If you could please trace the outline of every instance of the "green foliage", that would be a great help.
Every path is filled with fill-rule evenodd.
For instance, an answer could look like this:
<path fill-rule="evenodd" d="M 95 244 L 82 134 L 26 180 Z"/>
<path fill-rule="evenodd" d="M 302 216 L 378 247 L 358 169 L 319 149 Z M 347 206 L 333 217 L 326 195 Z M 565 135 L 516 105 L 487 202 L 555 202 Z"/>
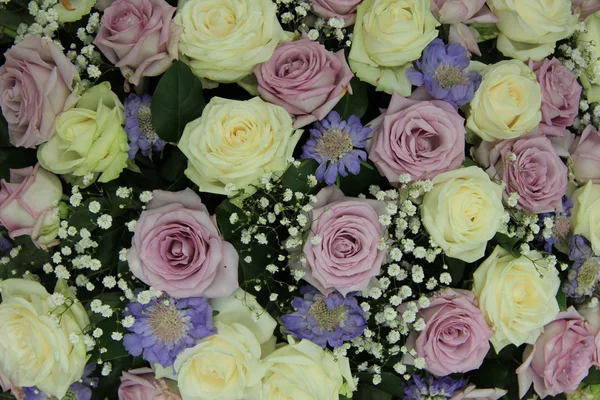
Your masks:
<path fill-rule="evenodd" d="M 176 61 L 161 78 L 153 95 L 151 108 L 152 114 L 152 120 L 155 130 L 162 139 L 168 142 L 175 143 L 179 140 L 187 123 L 201 116 L 205 103 L 201 84 L 199 80 L 191 71 L 189 67 L 182 62 Z"/>
<path fill-rule="evenodd" d="M 360 383 L 364 385 L 359 384 L 359 386 L 371 387 L 372 389 L 376 389 L 376 391 L 368 392 L 375 394 L 380 392 L 391 396 L 402 398 L 404 394 L 402 383 L 403 383 L 403 379 L 399 376 L 395 374 L 386 372 L 382 372 L 381 375 L 382 380 L 375 388 L 368 383 L 372 382 L 373 378 L 373 374 L 367 373 L 361 373 L 357 374 Z M 382 400 L 387 397 L 381 397 Z M 365 400 L 369 397 L 364 397 Z M 362 399 L 360 396 L 358 399 Z"/>
<path fill-rule="evenodd" d="M 521 254 L 517 247 L 519 239 L 515 237 L 511 238 L 506 235 L 501 233 L 498 233 L 494 236 L 493 241 L 509 252 L 515 257 L 520 257 Z"/>
<path fill-rule="evenodd" d="M 34 149 L 30 149 L 10 147 L 0 147 L 0 179 L 9 179 L 10 173 L 9 169 L 17 169 L 32 166 L 37 163 L 37 154 Z"/>
<path fill-rule="evenodd" d="M 361 118 L 365 115 L 369 104 L 368 95 L 368 84 L 359 80 L 356 77 L 351 80 L 350 84 L 352 88 L 352 94 L 346 93 L 333 109 L 340 114 L 342 120 L 347 120 L 351 115 L 355 115 Z"/>
<path fill-rule="evenodd" d="M 556 297 L 559 307 L 561 312 L 567 310 L 567 298 L 565 293 L 561 290 L 559 290 Z"/>

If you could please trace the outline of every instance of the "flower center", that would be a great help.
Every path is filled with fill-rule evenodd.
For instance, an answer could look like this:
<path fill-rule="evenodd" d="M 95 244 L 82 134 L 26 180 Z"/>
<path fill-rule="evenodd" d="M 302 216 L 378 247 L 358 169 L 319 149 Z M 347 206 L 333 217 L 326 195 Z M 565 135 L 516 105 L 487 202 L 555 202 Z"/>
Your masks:
<path fill-rule="evenodd" d="M 467 85 L 467 82 L 464 76 L 463 71 L 456 67 L 448 65 L 440 65 L 436 70 L 435 75 L 441 87 L 445 89 L 457 85 Z"/>
<path fill-rule="evenodd" d="M 65 395 L 65 396 L 60 399 L 62 400 L 78 400 L 78 398 L 76 394 L 73 390 L 69 388 L 69 389 Z"/>
<path fill-rule="evenodd" d="M 328 331 L 332 331 L 338 328 L 345 321 L 347 314 L 347 308 L 343 305 L 330 309 L 325 302 L 321 299 L 312 304 L 310 308 L 310 313 L 314 316 L 317 326 Z"/>
<path fill-rule="evenodd" d="M 323 133 L 324 134 L 318 141 L 315 147 L 315 151 L 320 156 L 332 160 L 339 160 L 353 150 L 353 141 L 351 136 L 346 130 L 331 129 Z"/>
<path fill-rule="evenodd" d="M 578 289 L 583 294 L 592 290 L 593 290 L 595 285 L 597 284 L 600 273 L 600 257 L 591 257 L 584 262 L 580 269 L 577 277 Z"/>
<path fill-rule="evenodd" d="M 559 241 L 565 241 L 571 230 L 571 226 L 570 219 L 566 215 L 556 216 L 554 223 L 553 230 L 553 234 L 555 238 Z"/>
<path fill-rule="evenodd" d="M 166 304 L 159 302 L 149 310 L 150 315 L 148 319 L 148 323 L 155 336 L 164 343 L 176 343 L 185 336 L 189 328 L 186 322 L 186 317 L 173 304 Z"/>
<path fill-rule="evenodd" d="M 138 125 L 140 130 L 146 137 L 148 141 L 152 142 L 157 141 L 158 137 L 156 133 L 152 124 L 152 119 L 151 108 L 143 106 L 139 108 L 137 119 L 138 119 Z"/>

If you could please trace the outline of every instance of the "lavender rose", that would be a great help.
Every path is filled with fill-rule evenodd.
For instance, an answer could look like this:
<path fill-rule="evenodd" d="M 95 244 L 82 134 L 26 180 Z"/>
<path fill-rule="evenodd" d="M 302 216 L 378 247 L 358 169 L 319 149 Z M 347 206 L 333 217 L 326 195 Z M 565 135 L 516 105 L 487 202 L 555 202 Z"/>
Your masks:
<path fill-rule="evenodd" d="M 169 387 L 164 379 L 156 379 L 154 371 L 146 367 L 131 370 L 126 372 L 124 370 L 121 377 L 121 384 L 118 389 L 118 400 L 182 400 L 176 389 L 175 383 L 172 385 L 175 389 Z"/>
<path fill-rule="evenodd" d="M 529 61 L 529 65 L 535 73 L 537 80 L 540 85 L 542 92 L 542 104 L 541 106 L 542 118 L 539 128 L 545 134 L 551 136 L 563 136 L 566 127 L 571 126 L 579 110 L 579 104 L 582 88 L 575 75 L 555 58 L 550 60 L 546 59 L 540 62 Z"/>
<path fill-rule="evenodd" d="M 327 19 L 334 18 L 344 19 L 345 27 L 354 24 L 356 19 L 356 9 L 363 0 L 311 0 L 310 3 L 316 15 Z"/>
<path fill-rule="evenodd" d="M 459 168 L 464 159 L 465 137 L 466 131 L 464 125 L 464 120 L 450 104 L 441 100 L 421 101 L 412 100 L 394 94 L 387 110 L 370 124 L 373 130 L 373 138 L 369 143 L 367 147 L 369 158 L 374 163 L 381 174 L 386 176 L 390 183 L 397 184 L 399 175 L 407 173 L 414 179 L 430 179 L 440 173 Z"/>
<path fill-rule="evenodd" d="M 32 36 L 15 45 L 5 53 L 6 62 L 0 68 L 0 105 L 2 112 L 8 123 L 10 141 L 14 146 L 32 148 L 48 140 L 54 132 L 54 124 L 56 116 L 60 113 L 72 107 L 77 101 L 78 97 L 77 93 L 79 78 L 75 67 L 56 45 L 37 36 Z"/>
<path fill-rule="evenodd" d="M 414 347 L 419 357 L 423 357 L 426 362 L 426 369 L 434 375 L 441 376 L 470 371 L 480 367 L 490 347 L 489 341 L 493 334 L 479 308 L 475 296 L 471 291 L 448 288 L 432 298 L 429 307 L 419 310 L 419 314 L 424 320 L 426 325 L 424 330 L 419 333 L 412 331 L 407 340 L 407 347 Z"/>
<path fill-rule="evenodd" d="M 371 278 L 379 275 L 382 263 L 388 251 L 379 249 L 380 239 L 386 240 L 387 235 L 379 220 L 379 216 L 386 214 L 386 204 L 381 201 L 346 197 L 337 187 L 326 187 L 317 194 L 317 201 L 314 205 L 314 209 L 309 213 L 308 220 L 312 221 L 303 249 L 305 261 L 297 263 L 296 268 L 303 268 L 305 280 L 326 295 L 336 290 L 345 295 L 350 292 L 363 290 L 367 288 Z"/>
<path fill-rule="evenodd" d="M 539 336 L 534 345 L 527 345 L 523 355 L 523 363 L 517 370 L 519 385 L 519 394 L 521 398 L 525 395 L 533 382 L 535 392 L 542 398 L 576 390 L 583 379 L 587 376 L 589 368 L 593 365 L 596 355 L 596 347 L 593 334 L 588 331 L 584 318 L 571 306 L 566 312 L 559 313 L 556 319 L 544 327 L 543 333 Z"/>
<path fill-rule="evenodd" d="M 280 44 L 275 50 L 272 57 L 266 62 L 255 67 L 254 72 L 258 81 L 258 92 L 263 99 L 271 103 L 285 108 L 288 112 L 296 117 L 293 128 L 299 128 L 315 121 L 324 119 L 347 91 L 351 93 L 350 80 L 354 76 L 346 61 L 343 49 L 334 54 L 330 52 L 321 44 L 305 38 L 298 41 Z"/>
<path fill-rule="evenodd" d="M 37 164 L 33 167 L 10 170 L 10 182 L 1 181 L 0 200 L 0 225 L 5 227 L 9 232 L 10 237 L 13 238 L 24 235 L 30 235 L 36 247 L 43 248 L 49 247 L 58 243 L 57 236 L 59 227 L 58 204 L 62 197 L 62 185 L 58 177 Z"/>
<path fill-rule="evenodd" d="M 475 159 L 485 168 L 489 176 L 507 182 L 503 195 L 504 199 L 507 200 L 514 191 L 519 195 L 516 206 L 528 212 L 538 213 L 562 211 L 562 198 L 566 192 L 568 180 L 568 170 L 556 152 L 550 140 L 544 136 L 537 134 L 516 139 L 497 142 L 482 142 L 474 152 Z"/>
<path fill-rule="evenodd" d="M 134 85 L 138 85 L 143 76 L 157 76 L 165 72 L 173 61 L 178 58 L 178 41 L 181 28 L 171 22 L 176 9 L 163 0 L 116 0 L 106 8 L 102 17 L 102 24 L 94 42 L 100 50 L 115 66 L 119 67 L 124 77 Z"/>
<path fill-rule="evenodd" d="M 214 218 L 210 216 L 199 196 L 188 188 L 179 192 L 154 191 L 152 200 L 137 222 L 131 248 L 128 252 L 127 259 L 132 273 L 143 282 L 176 298 L 191 297 L 205 297 L 212 298 L 228 296 L 237 289 L 238 254 L 231 244 L 222 240 Z"/>
<path fill-rule="evenodd" d="M 590 124 L 580 136 L 576 138 L 570 147 L 570 159 L 571 169 L 575 178 L 579 183 L 583 184 L 591 180 L 593 183 L 600 184 L 600 133 Z"/>

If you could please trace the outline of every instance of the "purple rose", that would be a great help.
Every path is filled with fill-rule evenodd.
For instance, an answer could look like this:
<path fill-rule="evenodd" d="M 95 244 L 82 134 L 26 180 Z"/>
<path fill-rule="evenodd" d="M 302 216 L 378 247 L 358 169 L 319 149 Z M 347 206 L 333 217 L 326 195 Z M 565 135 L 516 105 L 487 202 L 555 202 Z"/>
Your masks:
<path fill-rule="evenodd" d="M 350 292 L 365 290 L 368 286 L 370 279 L 380 274 L 381 265 L 388 251 L 379 249 L 380 239 L 386 240 L 387 235 L 379 220 L 379 216 L 386 214 L 386 204 L 381 201 L 346 197 L 337 187 L 326 187 L 317 194 L 317 201 L 314 205 L 314 209 L 309 213 L 308 220 L 312 222 L 303 250 L 306 261 L 297 265 L 305 271 L 304 279 L 325 295 L 337 290 L 344 295 Z"/>
<path fill-rule="evenodd" d="M 176 389 L 172 390 L 166 383 L 165 379 L 156 379 L 154 371 L 146 367 L 131 370 L 126 372 L 124 370 L 121 377 L 121 384 L 118 389 L 118 400 L 182 400 Z"/>
<path fill-rule="evenodd" d="M 426 362 L 426 370 L 437 376 L 442 376 L 474 370 L 479 368 L 490 348 L 489 341 L 493 334 L 478 306 L 475 296 L 471 291 L 448 288 L 432 298 L 429 307 L 419 310 L 419 316 L 423 318 L 426 324 L 425 329 L 419 333 L 412 331 L 407 340 L 407 347 L 414 347 L 419 357 L 423 357 Z"/>
<path fill-rule="evenodd" d="M 575 139 L 569 150 L 570 156 L 571 168 L 575 178 L 579 183 L 584 184 L 590 180 L 597 184 L 600 184 L 600 134 L 591 124 L 582 132 L 581 136 Z"/>
<path fill-rule="evenodd" d="M 373 138 L 368 145 L 368 155 L 382 175 L 386 176 L 390 183 L 397 184 L 399 174 L 408 173 L 413 179 L 431 179 L 440 173 L 459 168 L 464 159 L 465 137 L 466 131 L 464 125 L 464 120 L 450 104 L 441 100 L 421 101 L 412 100 L 394 94 L 387 110 L 370 124 L 373 130 Z"/>
<path fill-rule="evenodd" d="M 486 4 L 486 0 L 432 0 L 431 7 L 431 11 L 441 24 L 450 24 L 449 35 L 449 43 L 460 43 L 472 53 L 481 55 L 475 34 L 466 24 L 492 24 L 498 21 Z"/>
<path fill-rule="evenodd" d="M 582 88 L 578 82 L 576 76 L 568 69 L 562 65 L 558 59 L 554 59 L 537 62 L 529 61 L 529 65 L 535 73 L 542 92 L 542 103 L 541 108 L 542 116 L 542 120 L 539 127 L 542 133 L 551 136 L 563 136 L 565 128 L 572 125 L 575 118 L 578 114 L 579 110 L 579 104 Z"/>
<path fill-rule="evenodd" d="M 310 3 L 313 9 L 314 13 L 321 17 L 328 19 L 333 18 L 339 18 L 344 20 L 346 26 L 354 24 L 356 19 L 356 10 L 363 0 L 311 0 Z"/>
<path fill-rule="evenodd" d="M 233 246 L 222 239 L 214 217 L 210 216 L 199 196 L 188 188 L 179 192 L 154 191 L 152 200 L 137 222 L 131 248 L 128 252 L 127 259 L 132 273 L 143 282 L 176 298 L 193 297 L 215 298 L 228 296 L 238 288 L 238 254 Z"/>
<path fill-rule="evenodd" d="M 288 112 L 296 117 L 293 128 L 299 128 L 315 121 L 324 119 L 347 91 L 352 93 L 349 83 L 353 75 L 346 61 L 343 49 L 334 54 L 330 52 L 321 44 L 305 38 L 298 41 L 280 44 L 275 50 L 271 58 L 266 62 L 255 67 L 254 72 L 258 81 L 258 92 L 263 99 L 271 103 L 284 107 Z"/>
<path fill-rule="evenodd" d="M 572 10 L 574 14 L 580 13 L 579 20 L 583 21 L 589 16 L 599 10 L 600 10 L 600 0 L 572 0 Z"/>
<path fill-rule="evenodd" d="M 596 356 L 596 346 L 593 334 L 589 332 L 583 317 L 571 306 L 566 312 L 559 313 L 556 319 L 544 327 L 543 333 L 539 336 L 534 345 L 527 345 L 523 355 L 523 363 L 517 370 L 519 385 L 519 394 L 521 398 L 525 395 L 533 382 L 535 392 L 542 398 L 576 390 L 581 382 L 588 374 L 590 367 L 594 364 Z"/>
<path fill-rule="evenodd" d="M 526 211 L 538 214 L 546 212 L 562 211 L 562 198 L 566 192 L 568 180 L 568 172 L 567 168 L 558 155 L 549 139 L 538 133 L 529 135 L 516 139 L 497 142 L 482 142 L 474 152 L 475 158 L 479 164 L 483 166 L 490 177 L 507 182 L 503 195 L 506 201 L 513 192 L 518 193 L 517 207 Z"/>
<path fill-rule="evenodd" d="M 176 9 L 163 0 L 116 0 L 105 9 L 101 20 L 102 24 L 94 42 L 100 50 L 115 66 L 119 67 L 124 77 L 137 86 L 143 76 L 157 76 L 165 72 L 174 60 L 178 59 L 178 39 L 181 28 L 171 22 Z"/>
<path fill-rule="evenodd" d="M 14 146 L 32 148 L 47 141 L 54 133 L 56 115 L 72 107 L 78 100 L 77 87 L 78 75 L 75 67 L 57 46 L 53 43 L 43 39 L 39 36 L 32 36 L 13 46 L 5 54 L 5 63 L 0 68 L 0 105 L 4 116 L 8 123 L 10 141 Z"/>

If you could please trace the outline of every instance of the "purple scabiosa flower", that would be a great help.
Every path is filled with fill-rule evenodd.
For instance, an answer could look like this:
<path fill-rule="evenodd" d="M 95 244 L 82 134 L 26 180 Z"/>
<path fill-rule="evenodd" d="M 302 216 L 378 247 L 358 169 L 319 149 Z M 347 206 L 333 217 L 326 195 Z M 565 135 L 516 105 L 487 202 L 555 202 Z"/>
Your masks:
<path fill-rule="evenodd" d="M 596 256 L 593 251 L 588 240 L 581 235 L 577 235 L 572 237 L 569 248 L 569 258 L 573 263 L 570 268 L 568 274 L 568 281 L 565 282 L 562 289 L 569 297 L 581 300 L 585 297 L 594 295 L 600 288 L 600 257 Z"/>
<path fill-rule="evenodd" d="M 22 387 L 21 389 L 23 392 L 24 396 L 23 400 L 45 400 L 49 398 L 44 392 L 40 390 L 35 386 L 30 386 L 32 387 Z"/>
<path fill-rule="evenodd" d="M 152 125 L 151 102 L 151 96 L 147 94 L 140 97 L 132 93 L 128 97 L 125 103 L 125 128 L 129 141 L 130 148 L 128 152 L 129 159 L 133 159 L 139 150 L 143 156 L 152 156 L 153 151 L 160 152 L 164 148 L 165 142 L 159 138 Z"/>
<path fill-rule="evenodd" d="M 544 244 L 544 250 L 551 255 L 554 247 L 558 245 L 565 248 L 569 246 L 568 239 L 571 229 L 571 225 L 570 218 L 573 205 L 572 199 L 568 196 L 564 196 L 562 200 L 563 210 L 562 212 L 550 213 L 544 213 L 539 215 L 538 224 L 540 227 L 540 231 L 536 238 Z M 549 237 L 545 231 L 547 218 L 552 219 L 552 232 Z"/>
<path fill-rule="evenodd" d="M 413 375 L 407 382 L 403 383 L 404 391 L 404 395 L 403 400 L 429 400 L 433 399 L 438 400 L 442 400 L 447 398 L 451 398 L 456 390 L 466 385 L 465 379 L 453 379 L 448 376 L 436 378 L 430 375 L 426 377 L 419 375 Z"/>
<path fill-rule="evenodd" d="M 11 250 L 13 247 L 12 241 L 8 239 L 1 234 L 0 235 L 0 252 L 5 252 Z"/>
<path fill-rule="evenodd" d="M 65 396 L 62 400 L 91 400 L 92 394 L 92 388 L 96 388 L 100 379 L 90 377 L 91 373 L 96 369 L 96 364 L 88 364 L 85 368 L 82 378 L 76 382 L 71 385 L 69 390 Z"/>
<path fill-rule="evenodd" d="M 339 175 L 345 177 L 349 172 L 355 175 L 360 172 L 361 160 L 365 161 L 368 154 L 363 150 L 366 146 L 367 138 L 371 135 L 372 129 L 363 127 L 358 116 L 353 115 L 346 121 L 342 121 L 338 112 L 332 111 L 322 120 L 315 123 L 310 131 L 310 136 L 303 148 L 302 158 L 312 158 L 320 164 L 315 173 L 317 180 L 324 181 L 330 186 L 334 184 Z"/>
<path fill-rule="evenodd" d="M 345 297 L 336 292 L 325 297 L 313 287 L 305 286 L 299 290 L 303 297 L 295 297 L 291 304 L 297 311 L 280 317 L 285 332 L 292 335 L 298 339 L 307 339 L 325 348 L 327 344 L 332 347 L 339 347 L 345 342 L 362 335 L 366 327 L 366 320 L 362 309 L 355 298 L 350 293 Z"/>
<path fill-rule="evenodd" d="M 128 303 L 127 309 L 123 314 L 125 318 L 130 316 L 134 318 L 133 325 L 126 328 L 132 333 L 124 335 L 123 344 L 125 348 L 131 355 L 136 356 L 142 355 L 143 359 L 151 363 L 158 363 L 165 367 L 171 366 L 180 352 L 195 345 L 196 341 L 216 333 L 216 329 L 213 327 L 212 308 L 205 298 L 186 298 L 176 299 L 169 297 L 162 297 L 144 305 L 137 302 Z"/>
<path fill-rule="evenodd" d="M 463 71 L 469 66 L 470 62 L 467 49 L 457 42 L 446 46 L 441 39 L 435 39 L 424 49 L 421 59 L 414 63 L 417 68 L 409 68 L 406 75 L 413 85 L 418 86 L 424 85 L 428 93 L 434 98 L 448 102 L 456 108 L 471 101 L 481 82 L 482 76 L 477 71 Z"/>

